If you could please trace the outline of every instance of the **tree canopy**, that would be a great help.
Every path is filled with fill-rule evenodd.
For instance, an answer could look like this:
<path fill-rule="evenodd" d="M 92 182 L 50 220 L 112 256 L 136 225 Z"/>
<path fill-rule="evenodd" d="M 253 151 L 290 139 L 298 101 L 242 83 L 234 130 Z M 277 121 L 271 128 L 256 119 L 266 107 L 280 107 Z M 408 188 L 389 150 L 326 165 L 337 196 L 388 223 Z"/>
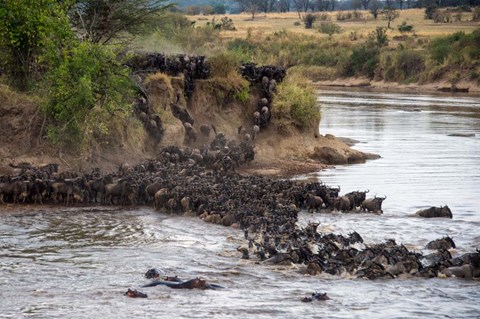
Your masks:
<path fill-rule="evenodd" d="M 94 43 L 108 43 L 114 40 L 118 40 L 128 35 L 133 35 L 147 31 L 152 24 L 153 20 L 158 19 L 157 14 L 172 6 L 171 4 L 166 4 L 167 0 L 76 0 L 69 10 L 69 14 L 72 23 L 75 29 L 84 39 L 88 39 Z"/>

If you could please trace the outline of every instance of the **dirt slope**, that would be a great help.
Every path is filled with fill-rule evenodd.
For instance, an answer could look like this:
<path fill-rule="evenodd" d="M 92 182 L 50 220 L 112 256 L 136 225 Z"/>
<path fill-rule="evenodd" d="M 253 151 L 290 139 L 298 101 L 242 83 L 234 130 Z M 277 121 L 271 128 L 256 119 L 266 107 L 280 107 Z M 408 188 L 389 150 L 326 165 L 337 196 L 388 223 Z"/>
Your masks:
<path fill-rule="evenodd" d="M 13 92 L 4 86 L 0 88 L 0 174 L 12 173 L 11 163 L 27 162 L 37 165 L 55 162 L 60 164 L 61 170 L 72 170 L 89 171 L 96 166 L 105 172 L 114 171 L 121 163 L 133 164 L 149 158 L 153 158 L 161 147 L 171 145 L 197 147 L 210 142 L 213 138 L 213 132 L 208 139 L 200 134 L 196 142 L 189 144 L 185 141 L 185 131 L 181 122 L 172 115 L 170 104 L 180 95 L 179 105 L 186 106 L 195 121 L 194 127 L 198 130 L 201 124 L 214 125 L 217 131 L 226 134 L 228 138 L 238 138 L 237 129 L 240 125 L 252 127 L 250 116 L 257 100 L 254 95 L 246 104 L 236 101 L 227 94 L 219 94 L 218 90 L 212 89 L 213 82 L 206 80 L 198 80 L 190 101 L 185 100 L 183 93 L 183 81 L 181 77 L 177 78 L 161 76 L 151 78 L 144 83 L 148 91 L 151 108 L 161 117 L 165 130 L 161 143 L 157 144 L 146 133 L 138 134 L 138 122 L 132 117 L 125 125 L 125 132 L 116 142 L 108 145 L 98 145 L 83 154 L 70 153 L 49 144 L 45 138 L 44 116 L 38 109 L 41 101 Z M 313 132 L 294 132 L 287 136 L 279 135 L 273 128 L 261 131 L 255 143 L 256 159 L 241 170 L 245 173 L 280 175 L 290 175 L 314 170 L 330 165 L 361 162 L 374 157 L 354 150 L 340 140 L 332 136 L 319 136 Z"/>

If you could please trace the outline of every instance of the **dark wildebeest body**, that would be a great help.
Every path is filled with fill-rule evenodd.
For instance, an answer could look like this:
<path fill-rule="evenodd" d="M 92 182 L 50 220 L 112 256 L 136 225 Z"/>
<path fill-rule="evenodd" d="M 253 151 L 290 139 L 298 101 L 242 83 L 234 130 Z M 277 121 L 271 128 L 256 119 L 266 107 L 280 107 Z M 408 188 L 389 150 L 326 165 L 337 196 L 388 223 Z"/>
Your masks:
<path fill-rule="evenodd" d="M 347 196 L 350 202 L 350 209 L 348 210 L 353 210 L 360 206 L 366 198 L 366 193 L 370 192 L 368 190 L 366 191 L 356 191 L 348 193 L 344 196 Z"/>
<path fill-rule="evenodd" d="M 425 209 L 420 210 L 416 212 L 416 215 L 426 218 L 450 218 L 450 220 L 453 216 L 451 211 L 449 207 L 448 206 L 434 207 L 432 205 L 432 207 Z"/>
<path fill-rule="evenodd" d="M 383 214 L 383 211 L 381 207 L 383 202 L 386 198 L 386 196 L 384 197 L 376 197 L 367 199 L 363 201 L 361 205 L 361 209 L 364 211 L 368 211 L 370 212 Z"/>
<path fill-rule="evenodd" d="M 436 250 L 445 249 L 456 248 L 456 246 L 452 239 L 448 236 L 446 237 L 429 242 L 426 246 L 427 249 L 438 249 Z"/>
<path fill-rule="evenodd" d="M 349 198 L 346 196 L 340 196 L 342 197 L 335 198 L 334 201 L 334 209 L 339 211 L 344 212 L 349 211 L 351 206 Z"/>
<path fill-rule="evenodd" d="M 318 212 L 321 208 L 323 204 L 323 202 L 322 198 L 318 196 L 314 196 L 310 194 L 308 194 L 305 201 L 307 207 L 307 211 L 309 212 L 313 212 L 313 210 L 317 211 Z"/>

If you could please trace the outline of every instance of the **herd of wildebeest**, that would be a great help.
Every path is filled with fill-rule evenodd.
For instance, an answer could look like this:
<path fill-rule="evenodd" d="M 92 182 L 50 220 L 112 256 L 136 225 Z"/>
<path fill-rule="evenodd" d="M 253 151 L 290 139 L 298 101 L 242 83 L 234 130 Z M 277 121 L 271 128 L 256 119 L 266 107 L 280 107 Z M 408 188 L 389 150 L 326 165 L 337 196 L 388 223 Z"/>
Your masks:
<path fill-rule="evenodd" d="M 456 246 L 450 237 L 442 238 L 428 244 L 426 248 L 435 250 L 427 255 L 410 250 L 392 240 L 375 244 L 366 244 L 357 232 L 346 235 L 318 233 L 316 223 L 310 223 L 304 228 L 298 226 L 298 215 L 301 211 L 326 213 L 335 211 L 343 213 L 369 213 L 382 214 L 382 203 L 387 197 L 368 197 L 368 191 L 354 191 L 341 195 L 339 187 L 331 187 L 319 182 L 305 182 L 256 176 L 242 176 L 235 170 L 254 158 L 252 142 L 228 140 L 223 133 L 218 133 L 209 145 L 201 149 L 166 147 L 159 153 L 157 158 L 133 166 L 121 165 L 117 172 L 103 175 L 97 169 L 88 174 L 68 172 L 59 172 L 57 163 L 34 167 L 26 163 L 15 165 L 16 175 L 0 176 L 0 203 L 20 203 L 76 205 L 147 205 L 165 213 L 197 216 L 205 221 L 226 226 L 236 226 L 244 231 L 245 245 L 237 248 L 243 259 L 258 259 L 267 264 L 304 264 L 306 272 L 313 275 L 323 273 L 334 275 L 349 274 L 356 277 L 372 279 L 411 276 L 435 277 L 440 276 L 451 276 L 467 278 L 478 277 L 480 273 L 480 252 L 469 253 L 453 258 L 448 250 Z M 453 218 L 450 209 L 445 206 L 430 208 L 417 212 L 417 216 Z"/>
<path fill-rule="evenodd" d="M 118 205 L 149 206 L 164 213 L 197 216 L 206 222 L 239 228 L 244 231 L 245 244 L 237 248 L 240 258 L 258 260 L 265 264 L 303 264 L 302 271 L 311 275 L 326 273 L 333 275 L 348 275 L 360 278 L 398 278 L 414 276 L 429 277 L 439 276 L 469 278 L 480 277 L 480 252 L 467 253 L 453 258 L 449 250 L 456 247 L 454 241 L 448 236 L 428 243 L 429 254 L 413 251 L 392 240 L 368 245 L 357 232 L 346 235 L 317 232 L 318 223 L 310 223 L 304 227 L 299 227 L 298 216 L 302 211 L 309 213 L 364 213 L 383 214 L 382 204 L 387 197 L 369 196 L 369 190 L 355 190 L 341 195 L 341 187 L 331 187 L 319 182 L 297 181 L 239 174 L 237 169 L 255 159 L 254 145 L 256 134 L 269 123 L 272 97 L 278 83 L 284 79 L 284 69 L 267 66 L 258 67 L 253 64 L 244 64 L 241 69 L 243 76 L 260 86 L 261 93 L 251 129 L 239 127 L 237 137 L 229 139 L 212 125 L 202 125 L 197 129 L 209 142 L 198 148 L 169 146 L 162 149 L 155 158 L 136 165 L 121 165 L 116 172 L 104 174 L 98 169 L 85 173 L 59 171 L 59 165 L 55 163 L 37 166 L 28 163 L 12 164 L 15 173 L 0 177 L 0 204 Z M 173 74 L 183 72 L 191 90 L 194 79 L 207 77 L 209 72 L 203 57 L 178 56 L 173 59 L 153 54 L 129 62 L 133 70 L 160 69 Z M 160 118 L 149 109 L 148 96 L 141 96 L 137 99 L 135 112 L 158 142 L 163 132 Z M 187 109 L 179 104 L 179 98 L 171 106 L 172 113 L 184 124 L 186 146 L 196 140 L 198 132 Z M 173 288 L 201 288 L 216 287 L 198 279 L 176 283 L 169 276 L 155 281 Z M 438 217 L 453 218 L 449 206 L 427 208 L 416 212 L 417 216 L 427 218 Z M 326 294 L 315 293 L 301 301 L 327 300 Z M 125 295 L 132 297 L 143 297 L 142 293 L 129 289 Z"/>

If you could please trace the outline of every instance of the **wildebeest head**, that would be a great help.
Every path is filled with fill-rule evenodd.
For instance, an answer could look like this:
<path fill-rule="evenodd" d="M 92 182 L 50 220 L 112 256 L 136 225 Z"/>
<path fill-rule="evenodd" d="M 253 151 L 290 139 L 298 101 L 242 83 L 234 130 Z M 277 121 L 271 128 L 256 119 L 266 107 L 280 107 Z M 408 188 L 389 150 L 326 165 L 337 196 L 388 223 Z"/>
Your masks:
<path fill-rule="evenodd" d="M 440 206 L 441 212 L 442 214 L 440 215 L 445 216 L 451 218 L 453 218 L 452 212 L 451 212 L 450 208 L 446 205 L 441 207 Z"/>

